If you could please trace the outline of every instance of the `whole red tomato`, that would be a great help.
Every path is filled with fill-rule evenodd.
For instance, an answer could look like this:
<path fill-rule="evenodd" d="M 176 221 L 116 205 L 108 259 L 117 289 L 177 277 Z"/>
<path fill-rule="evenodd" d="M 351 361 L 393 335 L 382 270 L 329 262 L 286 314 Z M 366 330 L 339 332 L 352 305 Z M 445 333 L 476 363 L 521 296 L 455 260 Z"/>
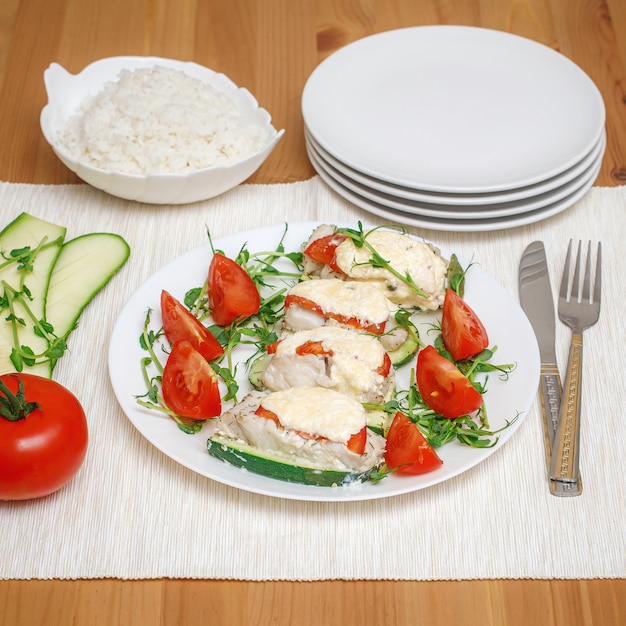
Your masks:
<path fill-rule="evenodd" d="M 0 500 L 22 500 L 42 497 L 57 491 L 71 480 L 82 465 L 87 451 L 88 437 L 87 423 L 84 412 L 77 398 L 67 389 L 53 380 L 29 374 L 5 374 L 0 377 Z"/>

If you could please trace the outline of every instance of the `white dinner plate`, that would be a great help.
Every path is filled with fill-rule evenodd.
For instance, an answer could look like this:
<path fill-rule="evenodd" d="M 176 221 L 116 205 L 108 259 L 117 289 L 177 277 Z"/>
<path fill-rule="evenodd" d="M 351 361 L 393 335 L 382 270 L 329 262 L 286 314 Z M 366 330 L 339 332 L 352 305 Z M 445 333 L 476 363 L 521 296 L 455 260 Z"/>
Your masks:
<path fill-rule="evenodd" d="M 604 129 L 597 143 L 581 160 L 563 173 L 536 184 L 502 192 L 488 193 L 471 193 L 447 194 L 414 189 L 398 185 L 394 185 L 362 173 L 344 164 L 322 148 L 309 131 L 305 127 L 305 137 L 320 160 L 339 172 L 343 177 L 350 180 L 355 184 L 369 189 L 373 192 L 392 196 L 398 199 L 422 203 L 442 205 L 449 209 L 455 209 L 468 212 L 479 206 L 481 211 L 487 210 L 494 205 L 536 198 L 557 190 L 586 174 L 598 158 L 602 158 L 606 145 L 606 133 Z"/>
<path fill-rule="evenodd" d="M 601 166 L 604 150 L 604 142 L 600 144 L 601 149 L 588 168 L 571 181 L 553 190 L 526 199 L 481 206 L 460 206 L 416 201 L 381 192 L 361 184 L 348 177 L 328 163 L 316 149 L 313 143 L 307 138 L 307 152 L 312 164 L 318 173 L 322 171 L 343 187 L 364 199 L 398 211 L 436 219 L 471 220 L 499 219 L 531 212 L 548 207 L 554 207 L 557 202 L 570 197 L 587 184 L 590 179 L 595 179 Z"/>
<path fill-rule="evenodd" d="M 302 94 L 302 110 L 305 124 L 320 145 L 344 164 L 384 181 L 421 190 L 449 193 L 488 193 L 515 189 L 550 179 L 578 163 L 599 140 L 605 121 L 604 103 L 596 86 L 576 64 L 552 49 L 528 39 L 500 31 L 462 26 L 420 26 L 384 32 L 357 40 L 327 57 L 310 75 Z"/>
<path fill-rule="evenodd" d="M 123 411 L 141 434 L 159 450 L 180 464 L 206 477 L 239 489 L 280 498 L 315 501 L 348 501 L 384 498 L 418 490 L 438 484 L 469 470 L 495 453 L 507 454 L 500 449 L 518 431 L 536 395 L 540 364 L 536 338 L 526 316 L 512 296 L 479 266 L 480 258 L 468 269 L 465 298 L 481 318 L 489 334 L 490 344 L 498 346 L 496 362 L 517 364 L 508 381 L 490 375 L 485 400 L 492 430 L 503 428 L 511 419 L 516 421 L 500 433 L 498 442 L 493 448 L 478 449 L 451 442 L 438 450 L 444 464 L 434 472 L 413 476 L 390 475 L 378 483 L 368 483 L 332 488 L 309 486 L 279 481 L 236 468 L 209 455 L 205 444 L 212 430 L 213 422 L 206 423 L 200 432 L 194 435 L 184 434 L 169 417 L 141 407 L 134 398 L 146 392 L 139 361 L 147 354 L 141 350 L 138 339 L 141 334 L 147 309 L 153 309 L 152 324 L 157 329 L 160 324 L 160 295 L 163 288 L 182 300 L 187 290 L 203 283 L 212 255 L 211 246 L 207 243 L 180 256 L 156 272 L 141 285 L 128 301 L 115 324 L 109 347 L 109 372 L 115 394 Z M 234 257 L 243 245 L 253 252 L 258 244 L 264 251 L 278 245 L 284 231 L 284 224 L 234 234 L 214 241 L 214 247 Z M 318 223 L 290 223 L 283 243 L 286 251 L 298 250 Z M 427 329 L 434 320 L 434 314 L 426 314 L 418 321 L 424 340 L 428 338 Z M 406 367 L 397 371 L 398 386 L 407 386 L 410 367 Z M 250 387 L 242 366 L 238 377 L 241 385 L 240 398 Z M 441 250 L 446 257 L 451 253 Z"/>
<path fill-rule="evenodd" d="M 521 213 L 517 215 L 478 219 L 435 217 L 426 216 L 395 209 L 374 200 L 365 197 L 349 189 L 327 173 L 318 163 L 316 171 L 324 182 L 338 194 L 361 209 L 395 223 L 422 228 L 445 231 L 462 232 L 482 232 L 506 229 L 537 222 L 557 214 L 567 209 L 586 194 L 592 186 L 599 173 L 601 166 L 601 159 L 596 165 L 583 185 L 575 191 L 561 200 L 538 209 Z M 315 154 L 308 151 L 309 158 L 315 169 Z"/>

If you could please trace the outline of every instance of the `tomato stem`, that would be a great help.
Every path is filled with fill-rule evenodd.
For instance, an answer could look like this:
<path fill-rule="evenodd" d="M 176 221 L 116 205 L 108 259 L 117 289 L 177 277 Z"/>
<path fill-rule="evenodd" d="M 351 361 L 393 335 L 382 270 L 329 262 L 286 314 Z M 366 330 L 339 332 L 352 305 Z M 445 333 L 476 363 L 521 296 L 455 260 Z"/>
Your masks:
<path fill-rule="evenodd" d="M 24 419 L 32 412 L 40 407 L 39 402 L 26 402 L 24 391 L 24 385 L 22 379 L 16 375 L 10 374 L 6 376 L 15 376 L 18 381 L 18 391 L 14 394 L 8 387 L 0 377 L 0 415 L 10 421 L 19 421 Z"/>

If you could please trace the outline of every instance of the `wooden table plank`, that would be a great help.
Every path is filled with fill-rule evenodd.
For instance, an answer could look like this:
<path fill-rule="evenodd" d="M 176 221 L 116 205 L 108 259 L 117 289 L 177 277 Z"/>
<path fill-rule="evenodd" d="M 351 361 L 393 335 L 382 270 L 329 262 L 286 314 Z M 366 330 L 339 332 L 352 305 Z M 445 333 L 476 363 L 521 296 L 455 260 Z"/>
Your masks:
<path fill-rule="evenodd" d="M 626 580 L 560 581 L 527 580 L 485 581 L 440 581 L 436 582 L 384 581 L 263 582 L 176 580 L 119 581 L 115 580 L 83 580 L 79 581 L 5 581 L 0 584 L 0 625 L 15 626 L 65 626 L 72 623 L 93 626 L 161 625 L 166 626 L 203 626 L 209 623 L 232 626 L 293 626 L 375 625 L 412 626 L 445 626 L 461 624 L 488 626 L 517 626 L 532 624 L 547 626 L 570 624 L 578 626 L 621 626 L 626 615 Z"/>
<path fill-rule="evenodd" d="M 271 113 L 276 126 L 287 130 L 276 151 L 249 182 L 272 183 L 305 180 L 314 174 L 305 152 L 299 99 L 308 75 L 320 61 L 345 44 L 381 30 L 428 24 L 461 24 L 500 29 L 528 37 L 562 52 L 588 72 L 603 93 L 607 111 L 608 149 L 597 184 L 609 186 L 626 183 L 626 4 L 621 0 L 469 0 L 458 2 L 438 0 L 163 0 L 3 0 L 0 6 L 0 180 L 43 184 L 75 183 L 79 180 L 56 159 L 41 135 L 37 119 L 46 100 L 42 79 L 44 69 L 55 60 L 75 72 L 98 58 L 120 54 L 155 55 L 196 61 L 225 73 L 240 85 L 246 86 Z M 0 624 L 13 626 L 82 624 L 114 626 L 132 624 L 286 624 L 377 624 L 447 626 L 458 622 L 499 626 L 574 624 L 616 626 L 626 617 L 626 580 L 566 581 L 525 580 L 404 582 L 376 581 L 273 582 L 158 580 L 0 581 Z"/>
<path fill-rule="evenodd" d="M 305 152 L 299 99 L 308 75 L 320 61 L 342 45 L 381 30 L 421 24 L 452 23 L 498 28 L 526 36 L 563 52 L 587 71 L 600 88 L 605 99 L 609 137 L 607 153 L 597 184 L 604 185 L 622 184 L 626 176 L 626 117 L 624 99 L 626 42 L 624 4 L 618 0 L 608 5 L 598 0 L 530 0 L 519 2 L 475 0 L 451 5 L 433 0 L 417 3 L 406 0 L 361 3 L 332 1 L 238 0 L 226 3 L 183 1 L 178 6 L 161 0 L 149 11 L 140 0 L 96 0 L 88 4 L 78 0 L 33 0 L 25 1 L 7 0 L 0 18 L 5 37 L 0 45 L 0 71 L 4 68 L 2 99 L 0 170 L 3 179 L 18 182 L 57 183 L 78 182 L 78 178 L 58 162 L 40 134 L 38 118 L 46 99 L 41 75 L 50 62 L 57 61 L 74 73 L 97 58 L 117 54 L 138 54 L 172 56 L 205 64 L 232 77 L 234 81 L 250 89 L 271 113 L 277 126 L 286 128 L 286 134 L 270 158 L 249 181 L 260 183 L 287 182 L 306 179 L 314 174 Z M 609 18 L 614 8 L 617 18 Z"/>

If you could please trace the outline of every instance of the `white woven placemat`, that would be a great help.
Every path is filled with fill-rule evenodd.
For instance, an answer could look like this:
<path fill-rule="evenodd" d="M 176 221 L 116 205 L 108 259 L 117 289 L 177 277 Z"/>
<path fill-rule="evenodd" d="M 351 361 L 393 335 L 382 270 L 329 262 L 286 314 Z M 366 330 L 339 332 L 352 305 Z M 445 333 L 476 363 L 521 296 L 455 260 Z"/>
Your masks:
<path fill-rule="evenodd" d="M 116 199 L 86 186 L 42 186 L 0 183 L 0 214 L 4 225 L 22 211 L 68 226 L 68 237 L 98 230 L 116 232 L 125 237 L 132 247 L 131 260 L 87 309 L 54 376 L 79 396 L 88 416 L 91 440 L 85 464 L 70 485 L 44 500 L 0 504 L 0 578 L 144 578 L 171 577 L 258 580 L 381 579 L 416 580 L 506 578 L 606 578 L 626 576 L 626 485 L 622 464 L 626 427 L 626 398 L 623 369 L 625 337 L 623 247 L 626 240 L 626 188 L 595 188 L 572 208 L 541 223 L 482 234 L 419 231 L 420 235 L 476 261 L 517 297 L 517 269 L 522 250 L 535 238 L 545 241 L 553 282 L 560 272 L 564 250 L 570 237 L 603 241 L 603 297 L 601 322 L 586 332 L 583 465 L 585 490 L 580 498 L 567 499 L 550 496 L 546 487 L 542 428 L 538 400 L 520 430 L 503 449 L 472 470 L 437 487 L 384 500 L 343 503 L 315 503 L 277 499 L 236 490 L 200 476 L 174 462 L 144 440 L 120 410 L 109 383 L 107 365 L 108 340 L 115 321 L 126 301 L 145 278 L 176 256 L 206 241 L 206 225 L 214 237 L 263 225 L 308 220 L 382 222 L 335 196 L 317 177 L 305 182 L 280 185 L 244 185 L 211 201 L 180 207 L 145 206 Z M 564 370 L 569 336 L 564 326 L 558 325 L 558 358 Z"/>

